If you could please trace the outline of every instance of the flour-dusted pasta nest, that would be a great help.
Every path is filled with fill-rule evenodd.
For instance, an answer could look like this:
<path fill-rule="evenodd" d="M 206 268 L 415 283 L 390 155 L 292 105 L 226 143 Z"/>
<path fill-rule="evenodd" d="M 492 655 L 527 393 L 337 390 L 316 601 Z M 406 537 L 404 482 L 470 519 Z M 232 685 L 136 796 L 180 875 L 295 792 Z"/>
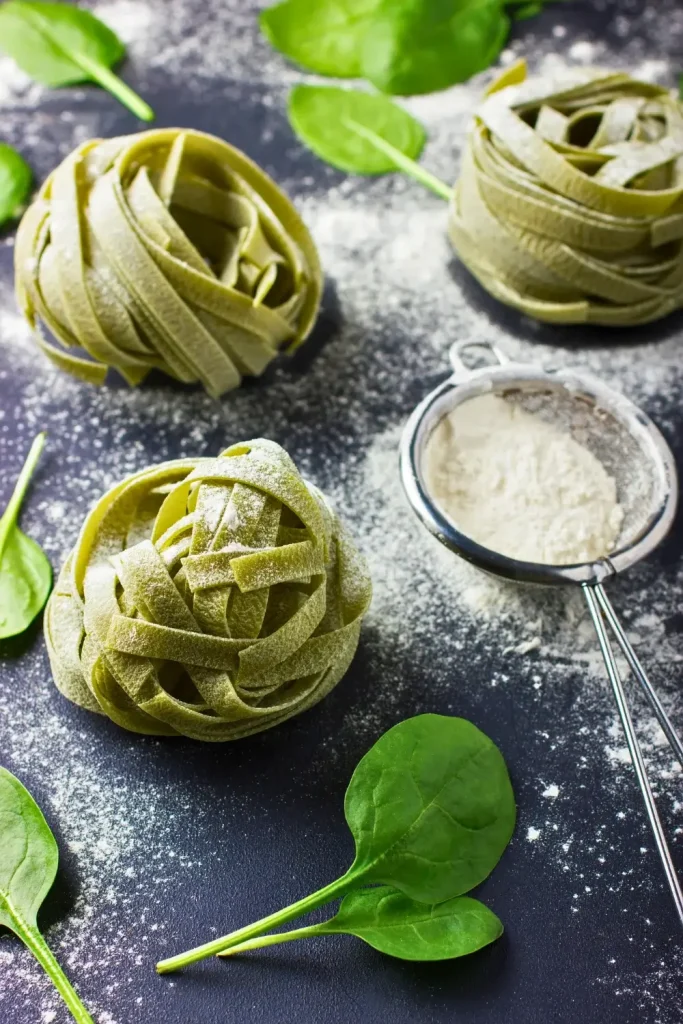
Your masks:
<path fill-rule="evenodd" d="M 683 305 L 683 107 L 668 90 L 621 73 L 597 69 L 572 69 L 553 77 L 525 79 L 525 66 L 519 63 L 495 82 L 474 121 L 451 205 L 449 235 L 460 258 L 491 295 L 537 319 L 560 323 L 631 325 L 656 320 Z"/>
<path fill-rule="evenodd" d="M 282 348 L 293 350 L 306 336 L 316 318 L 323 280 L 314 243 L 289 199 L 262 170 L 237 149 L 212 136 L 184 129 L 160 129 L 126 137 L 85 142 L 63 161 L 49 177 L 19 225 L 15 253 L 17 293 L 20 306 L 36 332 L 40 346 L 58 366 L 93 383 L 102 383 L 110 367 L 119 371 L 131 385 L 137 385 L 154 367 L 183 382 L 201 382 L 209 394 L 218 396 L 240 384 L 243 375 L 259 375 Z M 72 353 L 84 349 L 89 358 Z"/>
<path fill-rule="evenodd" d="M 321 701 L 344 675 L 356 650 L 362 618 L 370 603 L 371 585 L 365 562 L 319 491 L 304 481 L 286 452 L 274 442 L 260 439 L 235 445 L 216 458 L 179 460 L 160 464 L 131 476 L 104 495 L 86 519 L 76 545 L 63 568 L 46 611 L 45 632 L 55 682 L 65 696 L 135 732 L 162 735 L 181 734 L 201 740 L 231 740 L 269 728 Z"/>

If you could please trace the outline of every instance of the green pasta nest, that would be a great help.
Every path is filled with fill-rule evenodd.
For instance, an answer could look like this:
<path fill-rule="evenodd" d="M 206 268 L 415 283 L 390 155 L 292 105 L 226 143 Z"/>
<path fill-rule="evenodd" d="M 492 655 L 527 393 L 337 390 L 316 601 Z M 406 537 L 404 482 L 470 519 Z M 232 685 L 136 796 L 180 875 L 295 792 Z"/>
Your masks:
<path fill-rule="evenodd" d="M 209 394 L 217 397 L 240 384 L 243 375 L 260 375 L 282 347 L 292 350 L 305 338 L 316 318 L 323 280 L 314 242 L 288 198 L 263 171 L 239 151 L 218 138 L 191 130 L 161 129 L 127 137 L 90 141 L 80 146 L 54 170 L 21 220 L 15 250 L 16 287 L 20 306 L 36 333 L 41 348 L 58 366 L 93 383 L 103 383 L 109 367 L 117 369 L 131 385 L 139 384 L 154 367 L 183 382 L 201 382 Z M 68 350 L 81 348 L 89 355 L 86 359 Z M 46 327 L 59 346 L 44 335 Z"/>
<path fill-rule="evenodd" d="M 450 210 L 449 235 L 459 257 L 490 294 L 536 319 L 559 323 L 591 323 L 620 326 L 655 321 L 683 304 L 683 107 L 667 89 L 607 70 L 571 69 L 553 78 L 526 78 L 524 62 L 509 69 L 493 84 L 471 130 Z"/>
<path fill-rule="evenodd" d="M 371 586 L 366 564 L 317 489 L 304 481 L 286 452 L 273 442 L 261 439 L 232 446 L 216 458 L 175 460 L 146 469 L 124 480 L 103 496 L 86 519 L 76 545 L 66 561 L 46 611 L 45 632 L 55 683 L 65 696 L 135 732 L 160 735 L 183 735 L 204 740 L 229 740 L 267 729 L 312 706 L 326 695 L 344 675 L 356 651 L 362 618 L 370 602 Z"/>

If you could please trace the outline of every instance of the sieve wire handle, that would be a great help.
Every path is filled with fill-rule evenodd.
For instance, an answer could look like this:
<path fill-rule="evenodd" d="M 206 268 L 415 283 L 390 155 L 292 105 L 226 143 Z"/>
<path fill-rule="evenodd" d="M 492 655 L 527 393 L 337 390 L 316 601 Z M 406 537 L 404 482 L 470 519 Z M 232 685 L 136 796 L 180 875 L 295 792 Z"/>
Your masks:
<path fill-rule="evenodd" d="M 683 769 L 683 741 L 667 714 L 642 665 L 624 631 L 603 587 L 598 585 L 594 589 L 603 614 L 619 645 L 632 671 L 643 689 L 644 694 L 672 749 Z"/>
<path fill-rule="evenodd" d="M 596 632 L 608 675 L 613 691 L 631 759 L 644 802 L 657 847 L 681 924 L 683 924 L 683 894 L 656 805 L 642 752 L 636 734 L 623 685 L 603 617 L 603 610 L 612 628 L 616 624 L 615 635 L 630 664 L 648 694 L 655 696 L 650 683 L 621 627 L 601 584 L 583 584 L 582 588 Z M 671 725 L 672 733 L 680 743 L 675 731 Z"/>

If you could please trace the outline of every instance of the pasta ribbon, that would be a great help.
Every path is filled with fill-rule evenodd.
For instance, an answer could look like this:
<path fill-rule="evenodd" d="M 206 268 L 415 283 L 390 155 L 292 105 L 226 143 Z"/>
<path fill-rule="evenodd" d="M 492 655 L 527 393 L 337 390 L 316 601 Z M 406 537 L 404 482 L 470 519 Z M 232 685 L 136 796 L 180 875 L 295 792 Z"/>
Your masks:
<path fill-rule="evenodd" d="M 91 383 L 102 383 L 111 366 L 132 385 L 138 385 L 154 368 L 183 382 L 200 382 L 214 398 L 239 385 L 244 375 L 260 375 L 283 347 L 292 352 L 308 335 L 318 311 L 323 277 L 314 243 L 289 199 L 257 165 L 221 139 L 188 129 L 159 129 L 132 136 L 85 142 L 51 173 L 19 225 L 15 251 L 16 290 L 20 307 L 35 331 L 40 348 L 60 367 Z"/>
<path fill-rule="evenodd" d="M 588 323 L 623 326 L 655 321 L 683 305 L 683 106 L 667 89 L 608 70 L 575 68 L 551 78 L 528 78 L 522 61 L 505 72 L 491 88 L 473 123 L 450 208 L 449 235 L 458 256 L 491 295 L 536 319 L 558 323 Z"/>
<path fill-rule="evenodd" d="M 75 547 L 64 565 L 45 612 L 45 634 L 55 682 L 64 696 L 134 732 L 158 735 L 183 735 L 202 740 L 232 740 L 272 727 L 319 702 L 345 674 L 357 647 L 362 619 L 370 603 L 371 585 L 366 564 L 320 492 L 304 481 L 286 452 L 274 442 L 259 439 L 232 446 L 216 458 L 174 460 L 136 473 L 106 493 L 86 518 Z"/>

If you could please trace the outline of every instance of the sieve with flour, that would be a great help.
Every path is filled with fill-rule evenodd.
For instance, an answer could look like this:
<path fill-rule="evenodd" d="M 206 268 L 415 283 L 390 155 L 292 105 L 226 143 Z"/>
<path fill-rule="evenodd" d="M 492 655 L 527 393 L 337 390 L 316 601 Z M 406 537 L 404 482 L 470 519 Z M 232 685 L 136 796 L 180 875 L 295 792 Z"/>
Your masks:
<path fill-rule="evenodd" d="M 521 583 L 547 585 L 572 584 L 582 588 L 598 640 L 653 834 L 679 917 L 683 925 L 683 894 L 654 798 L 643 755 L 636 734 L 612 641 L 616 642 L 645 695 L 676 756 L 683 768 L 683 745 L 621 625 L 604 588 L 604 581 L 648 556 L 667 534 L 674 520 L 678 496 L 677 470 L 670 448 L 652 421 L 630 401 L 586 374 L 565 369 L 547 370 L 536 366 L 511 362 L 497 347 L 486 342 L 466 341 L 455 344 L 449 352 L 454 373 L 418 404 L 405 427 L 400 447 L 400 473 L 410 504 L 428 530 L 449 549 L 481 570 Z M 624 513 L 620 534 L 613 552 L 595 561 L 568 565 L 555 565 L 520 561 L 487 548 L 466 535 L 439 509 L 426 484 L 425 459 L 428 440 L 439 421 L 461 404 L 484 394 L 494 394 L 564 429 L 595 456 L 616 481 L 618 498 Z M 487 354 L 484 366 L 463 362 L 477 349 Z"/>

